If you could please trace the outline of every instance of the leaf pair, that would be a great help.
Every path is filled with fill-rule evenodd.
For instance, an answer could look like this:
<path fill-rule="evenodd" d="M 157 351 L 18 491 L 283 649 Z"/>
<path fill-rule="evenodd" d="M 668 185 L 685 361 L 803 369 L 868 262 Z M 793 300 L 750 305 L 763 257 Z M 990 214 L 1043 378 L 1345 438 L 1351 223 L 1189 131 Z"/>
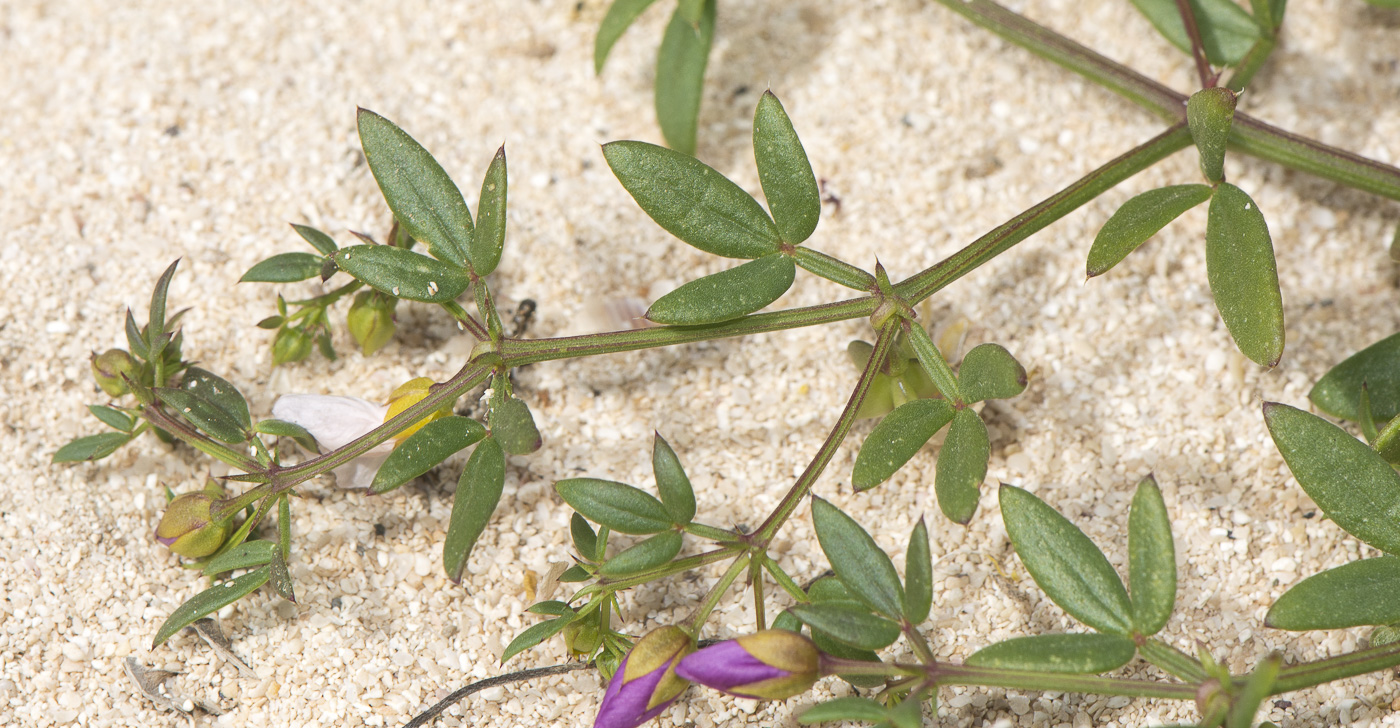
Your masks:
<path fill-rule="evenodd" d="M 1400 474 L 1375 451 L 1340 428 L 1315 415 L 1282 404 L 1265 403 L 1264 416 L 1272 437 L 1297 481 L 1328 517 L 1356 538 L 1388 554 L 1383 557 L 1354 562 L 1311 576 L 1290 588 L 1270 609 L 1265 622 L 1271 626 L 1291 630 L 1325 629 L 1400 623 L 1400 538 Z"/>
<path fill-rule="evenodd" d="M 968 664 L 1007 668 L 1067 672 L 1105 672 L 1127 663 L 1135 652 L 1134 635 L 1149 636 L 1161 630 L 1173 611 L 1176 588 L 1176 562 L 1170 524 L 1160 491 L 1150 476 L 1139 483 L 1129 514 L 1129 537 L 1131 597 L 1106 557 L 1081 530 L 1030 492 L 1005 484 L 1000 489 L 1001 510 L 1010 540 L 1033 579 L 1059 607 L 1101 634 L 1061 634 L 1017 638 L 990 646 L 969 657 Z"/>
<path fill-rule="evenodd" d="M 615 577 L 643 572 L 669 562 L 680 552 L 683 544 L 681 529 L 692 521 L 697 510 L 693 488 L 675 452 L 658 433 L 655 437 L 652 461 L 660 499 L 632 486 L 617 482 L 590 478 L 567 479 L 556 483 L 556 492 L 579 514 L 611 531 L 627 534 L 652 536 L 605 560 L 606 537 L 597 537 L 587 523 L 575 518 L 572 525 L 575 546 L 586 559 L 602 562 L 598 573 Z"/>
<path fill-rule="evenodd" d="M 694 325 L 724 322 L 758 310 L 778 299 L 793 283 L 796 266 L 790 248 L 805 241 L 815 229 L 820 213 L 820 199 L 815 177 L 799 140 L 779 100 L 767 91 L 758 103 L 754 124 L 754 151 L 761 182 L 772 216 L 747 192 L 715 170 L 690 156 L 643 142 L 629 141 L 612 142 L 604 146 L 604 155 L 617 178 L 642 209 L 664 229 L 694 247 L 720 256 L 751 260 L 743 265 L 684 284 L 652 304 L 647 318 L 663 324 Z"/>
<path fill-rule="evenodd" d="M 397 246 L 363 245 L 327 252 L 340 268 L 382 292 L 404 299 L 434 303 L 450 302 L 464 292 L 474 276 L 487 276 L 498 266 L 504 245 L 507 192 L 506 158 L 503 147 L 495 154 L 482 183 L 476 225 L 457 185 L 424 147 L 393 123 L 369 110 L 359 109 L 358 128 L 366 160 L 393 214 L 408 235 L 425 243 L 433 258 Z"/>
<path fill-rule="evenodd" d="M 657 57 L 655 88 L 655 108 L 663 136 L 672 148 L 689 156 L 695 153 L 699 110 L 702 98 L 704 74 L 713 40 L 716 18 L 716 0 L 680 0 L 667 26 Z M 600 73 L 614 44 L 641 13 L 656 0 L 614 0 L 602 22 L 595 40 L 594 59 L 595 73 Z"/>
<path fill-rule="evenodd" d="M 935 490 L 940 508 L 947 517 L 958 523 L 967 523 L 974 514 L 979 495 L 978 489 L 985 477 L 990 451 L 989 437 L 985 425 L 975 411 L 965 406 L 956 406 L 948 400 L 970 403 L 986 399 L 1013 397 L 1024 391 L 1027 381 L 1025 370 L 1003 347 L 995 344 L 981 344 L 965 356 L 956 381 L 951 380 L 951 372 L 943 373 L 946 364 L 921 327 L 915 326 L 911 328 L 911 338 L 925 372 L 936 382 L 947 379 L 951 382 L 940 386 L 949 399 L 920 399 L 901 404 L 877 425 L 862 445 L 853 469 L 852 484 L 858 491 L 870 489 L 887 480 L 910 460 L 938 431 L 951 422 L 951 426 L 939 454 L 935 474 Z"/>

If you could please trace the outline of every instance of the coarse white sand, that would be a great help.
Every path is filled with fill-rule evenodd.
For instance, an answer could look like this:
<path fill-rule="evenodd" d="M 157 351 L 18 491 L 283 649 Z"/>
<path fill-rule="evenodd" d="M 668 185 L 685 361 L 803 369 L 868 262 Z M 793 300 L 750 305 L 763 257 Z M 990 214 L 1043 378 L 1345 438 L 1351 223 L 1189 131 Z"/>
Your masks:
<path fill-rule="evenodd" d="M 652 63 L 667 11 L 654 7 L 619 44 L 600 78 L 590 61 L 602 0 L 311 3 L 8 1 L 0 5 L 0 474 L 0 726 L 183 726 L 136 692 L 123 661 L 178 671 L 169 688 L 224 711 L 199 726 L 398 726 L 450 691 L 477 678 L 565 659 L 558 638 L 499 666 L 503 645 L 533 622 L 525 582 L 570 559 L 568 511 L 552 482 L 584 473 L 650 487 L 650 433 L 661 430 L 690 470 L 704 522 L 757 524 L 814 454 L 855 379 L 843 347 L 870 332 L 866 321 L 524 369 L 518 379 L 546 438 L 539 453 L 511 458 L 504 499 L 457 587 L 438 566 L 459 456 L 450 467 L 382 499 L 315 481 L 294 505 L 296 605 L 262 592 L 221 613 L 223 628 L 254 673 L 245 675 L 189 632 L 149 650 L 160 621 L 207 584 L 151 539 L 166 488 L 195 490 L 211 470 L 210 458 L 147 438 L 94 465 L 50 465 L 65 441 L 102 429 L 83 406 L 104 401 L 88 374 L 88 353 L 121 344 L 125 307 L 143 313 L 155 277 L 180 257 L 171 306 L 185 307 L 186 355 L 241 386 L 258 417 L 284 392 L 338 393 L 381 399 L 410 376 L 449 377 L 473 344 L 436 308 L 402 305 L 397 340 L 369 360 L 337 329 L 341 360 L 270 368 L 270 334 L 252 325 L 273 312 L 274 296 L 305 297 L 318 285 L 235 284 L 251 264 L 277 253 L 306 249 L 286 223 L 310 223 L 351 244 L 350 229 L 384 237 L 391 219 L 357 147 L 356 105 L 394 119 L 436 154 L 474 206 L 480 176 L 499 144 L 507 144 L 511 177 L 507 256 L 492 281 L 502 301 L 538 300 L 537 337 L 592 329 L 589 303 L 655 295 L 731 264 L 686 247 L 649 221 L 610 174 L 598 145 L 612 139 L 659 140 L 651 109 Z M 1292 480 L 1261 422 L 1262 399 L 1307 406 L 1306 391 L 1333 362 L 1400 327 L 1388 242 L 1399 217 L 1396 204 L 1239 156 L 1226 169 L 1269 216 L 1283 282 L 1289 346 L 1281 365 L 1267 372 L 1238 355 L 1213 308 L 1203 268 L 1204 209 L 1190 212 L 1107 276 L 1083 283 L 1084 258 L 1097 227 L 1131 193 L 1200 177 L 1189 151 L 1131 180 L 938 295 L 925 312 L 936 327 L 967 320 L 968 343 L 1003 342 L 1032 372 L 1025 395 L 987 407 L 993 452 L 982 507 L 966 529 L 940 518 L 931 489 L 935 453 L 925 451 L 883 488 L 853 496 L 848 476 L 864 422 L 815 489 L 874 530 L 881 545 L 899 555 L 915 520 L 928 516 L 937 566 L 931 638 L 939 657 L 957 659 L 1000 638 L 1075 628 L 1033 584 L 1008 543 L 996 509 L 996 482 L 1026 486 L 1066 514 L 1125 567 L 1127 506 L 1136 480 L 1154 471 L 1174 519 L 1182 589 L 1164 638 L 1188 651 L 1200 640 L 1237 672 L 1276 648 L 1296 662 L 1364 647 L 1365 630 L 1289 634 L 1262 627 L 1268 605 L 1299 578 L 1371 553 L 1321 516 Z M 921 0 L 723 2 L 701 118 L 700 157 L 757 194 L 749 135 L 753 108 L 765 87 L 782 97 L 821 177 L 836 196 L 810 244 L 867 268 L 879 258 L 897 280 L 924 268 L 1160 129 L 1148 113 Z M 1400 161 L 1400 15 L 1351 0 L 1292 3 L 1281 49 L 1240 107 L 1278 125 L 1386 162 Z M 939 726 L 1143 726 L 1192 720 L 1190 705 L 985 689 L 941 691 Z M 1180 90 L 1194 85 L 1193 68 L 1124 1 L 1016 3 L 1016 8 Z M 590 726 L 602 688 L 594 673 L 579 672 L 523 686 L 490 690 L 448 711 L 439 726 Z M 1263 712 L 1283 726 L 1400 726 L 1394 670 L 1288 696 Z M 851 688 L 832 679 L 788 703 L 761 704 L 696 689 L 660 717 L 658 726 L 794 725 L 793 711 Z M 685 618 L 715 572 L 631 591 L 623 600 L 634 633 Z M 788 572 L 805 579 L 825 568 L 804 507 L 774 549 Z M 719 637 L 753 628 L 752 603 L 731 594 L 710 624 Z M 837 300 L 843 291 L 804 274 L 779 308 Z M 788 603 L 770 587 L 769 614 Z"/>

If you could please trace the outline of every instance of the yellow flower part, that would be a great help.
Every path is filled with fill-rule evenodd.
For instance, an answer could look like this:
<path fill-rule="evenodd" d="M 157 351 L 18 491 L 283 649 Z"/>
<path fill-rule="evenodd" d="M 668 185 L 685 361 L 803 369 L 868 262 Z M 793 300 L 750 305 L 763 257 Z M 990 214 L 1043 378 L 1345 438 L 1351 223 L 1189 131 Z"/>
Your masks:
<path fill-rule="evenodd" d="M 383 422 L 387 422 L 425 398 L 435 383 L 428 377 L 419 377 L 406 382 L 391 393 L 388 403 L 388 409 Z M 428 423 L 434 420 L 447 416 L 451 411 L 451 403 L 393 437 L 396 443 L 401 443 Z"/>

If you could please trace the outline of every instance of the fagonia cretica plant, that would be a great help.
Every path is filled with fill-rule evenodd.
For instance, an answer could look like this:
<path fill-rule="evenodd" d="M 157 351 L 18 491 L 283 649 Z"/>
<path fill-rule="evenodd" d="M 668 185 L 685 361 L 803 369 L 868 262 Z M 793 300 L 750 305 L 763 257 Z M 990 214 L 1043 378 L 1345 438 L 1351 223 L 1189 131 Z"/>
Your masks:
<path fill-rule="evenodd" d="M 571 508 L 572 566 L 556 576 L 573 594 L 532 605 L 536 620 L 508 642 L 501 662 L 550 641 L 607 680 L 594 726 L 630 728 L 662 715 L 695 684 L 753 700 L 799 697 L 823 680 L 845 680 L 855 693 L 804 707 L 798 723 L 846 721 L 909 728 L 937 721 L 940 688 L 964 686 L 1146 698 L 1195 704 L 1201 728 L 1254 726 L 1267 698 L 1400 664 L 1400 342 L 1388 338 L 1343 361 L 1319 380 L 1311 399 L 1321 412 L 1356 423 L 1365 442 L 1325 418 L 1284 403 L 1263 403 L 1261 416 L 1293 476 L 1337 528 L 1379 552 L 1302 579 L 1269 608 L 1265 625 L 1288 631 L 1372 627 L 1367 648 L 1308 663 L 1276 651 L 1233 673 L 1209 644 L 1185 653 L 1161 636 L 1176 608 L 1179 579 L 1170 506 L 1152 476 L 1144 473 L 1121 520 L 1129 538 L 1121 570 L 1074 522 L 1028 489 L 1004 484 L 997 491 L 998 515 L 982 507 L 992 446 L 985 403 L 1020 396 L 1033 376 L 1008 346 L 986 342 L 962 354 L 918 319 L 921 304 L 1056 220 L 1176 152 L 1194 148 L 1201 176 L 1131 197 L 1103 222 L 1087 251 L 1086 278 L 1104 275 L 1184 212 L 1204 203 L 1207 282 L 1220 318 L 1240 353 L 1263 368 L 1286 357 L 1285 309 L 1269 224 L 1250 193 L 1227 178 L 1227 160 L 1240 153 L 1400 201 L 1400 170 L 1270 126 L 1248 114 L 1248 86 L 1279 40 L 1285 2 L 1254 0 L 1247 10 L 1226 0 L 1134 0 L 1165 38 L 1191 55 L 1201 87 L 1188 94 L 1172 90 L 987 0 L 939 0 L 939 4 L 1000 36 L 1119 94 L 1162 120 L 1161 131 L 924 270 L 895 281 L 880 262 L 864 267 L 811 245 L 823 213 L 822 190 L 793 120 L 773 91 L 763 93 L 753 114 L 752 150 L 763 201 L 694 156 L 698 94 L 715 28 L 716 2 L 680 0 L 662 42 L 657 107 L 670 149 L 635 140 L 604 143 L 600 157 L 639 208 L 668 234 L 735 265 L 689 281 L 651 302 L 642 327 L 557 338 L 525 339 L 497 304 L 491 275 L 507 261 L 508 164 L 503 146 L 486 166 L 474 212 L 444 167 L 407 131 L 371 110 L 357 112 L 358 141 L 395 223 L 384 240 L 339 241 L 307 225 L 293 227 L 310 249 L 283 253 L 256 264 L 241 280 L 279 285 L 319 280 L 321 293 L 305 299 L 276 298 L 276 312 L 257 325 L 270 331 L 273 365 L 302 363 L 315 350 L 332 359 L 333 309 L 349 300 L 344 327 L 367 356 L 396 336 L 401 302 L 433 305 L 475 342 L 457 374 L 443 381 L 410 377 L 381 402 L 344 395 L 285 394 L 261 417 L 234 383 L 186 358 L 181 315 L 166 305 L 177 262 L 157 278 L 143 324 L 127 311 L 124 347 L 93 354 L 91 374 L 108 401 L 89 409 L 109 429 L 59 447 L 55 462 L 98 461 L 145 433 L 189 445 L 228 466 L 231 473 L 198 492 L 174 495 L 152 536 L 214 583 L 174 610 L 155 631 L 154 644 L 266 585 L 294 602 L 292 509 L 299 489 L 318 476 L 384 496 L 468 450 L 442 543 L 441 569 L 459 582 L 503 495 L 508 459 L 548 447 L 511 373 L 528 365 L 858 320 L 868 321 L 868 334 L 847 347 L 859 378 L 807 465 L 748 525 L 714 525 L 678 451 L 658 432 L 651 443 L 652 487 L 556 473 L 553 492 Z M 935 585 L 928 530 L 999 516 L 1021 566 L 1080 631 L 1028 634 L 989 644 L 957 661 L 940 657 L 928 627 Z M 859 420 L 876 419 L 860 446 L 848 481 L 859 494 L 884 484 L 942 433 L 931 487 L 942 517 L 909 532 L 901 571 L 860 522 L 812 491 Z M 711 578 L 688 620 L 643 630 L 622 620 L 621 594 L 679 576 Z M 797 514 L 809 516 L 829 569 L 795 574 L 773 546 Z M 596 39 L 599 70 L 620 34 L 652 3 L 616 0 Z M 764 311 L 812 275 L 841 286 L 844 297 L 817 305 Z M 717 609 L 739 583 L 752 601 L 753 623 L 715 625 Z M 468 686 L 414 720 L 424 724 L 481 686 Z M 458 410 L 458 404 L 483 386 L 481 411 Z M 668 74 L 681 76 L 683 91 L 662 90 Z M 771 591 L 789 605 L 770 615 Z M 1125 675 L 1119 669 L 1137 660 L 1151 666 Z"/>

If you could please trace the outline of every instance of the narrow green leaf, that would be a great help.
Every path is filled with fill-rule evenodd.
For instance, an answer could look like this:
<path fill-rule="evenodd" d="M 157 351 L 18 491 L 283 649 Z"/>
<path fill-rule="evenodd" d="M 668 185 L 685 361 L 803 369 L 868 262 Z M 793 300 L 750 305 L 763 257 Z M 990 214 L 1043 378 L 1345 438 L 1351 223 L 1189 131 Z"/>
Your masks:
<path fill-rule="evenodd" d="M 1259 30 L 1252 17 L 1231 0 L 1190 0 L 1208 59 L 1213 66 L 1235 65 L 1244 57 L 1259 37 Z M 1184 52 L 1191 54 L 1191 43 L 1175 0 L 1132 0 L 1133 3 L 1167 40 Z"/>
<path fill-rule="evenodd" d="M 1199 154 L 1200 169 L 1207 180 L 1213 184 L 1218 184 L 1224 180 L 1223 164 L 1237 100 L 1236 94 L 1227 87 L 1213 87 L 1200 90 L 1189 98 L 1187 106 L 1188 125 Z"/>
<path fill-rule="evenodd" d="M 255 540 L 244 542 L 216 556 L 203 566 L 202 571 L 207 577 L 234 570 L 251 568 L 268 564 L 279 546 L 275 543 L 267 540 Z"/>
<path fill-rule="evenodd" d="M 1174 608 L 1177 584 L 1175 553 L 1170 521 L 1162 495 L 1153 477 L 1149 475 L 1138 484 L 1131 506 L 1129 524 L 1129 569 L 1134 630 L 1145 636 L 1154 635 L 1164 627 Z"/>
<path fill-rule="evenodd" d="M 637 203 L 656 223 L 683 241 L 701 250 L 726 257 L 752 259 L 780 251 L 781 239 L 775 224 L 749 194 L 715 170 L 690 156 L 645 142 L 619 141 L 603 145 L 604 156 L 616 177 Z"/>
<path fill-rule="evenodd" d="M 245 442 L 249 436 L 248 429 L 243 427 L 241 422 L 218 405 L 193 392 L 181 389 L 157 388 L 153 390 L 155 397 L 168 407 L 177 416 L 184 418 L 200 430 L 217 440 L 231 444 Z"/>
<path fill-rule="evenodd" d="M 679 0 L 677 7 L 677 12 L 684 20 L 684 21 L 692 26 L 698 26 L 702 20 L 706 0 Z"/>
<path fill-rule="evenodd" d="M 903 617 L 916 626 L 927 619 L 930 611 L 932 598 L 932 564 L 928 534 L 924 519 L 921 517 L 910 535 L 906 553 L 906 569 L 903 608 Z"/>
<path fill-rule="evenodd" d="M 265 566 L 257 570 L 211 587 L 199 593 L 175 609 L 158 630 L 153 641 L 152 648 L 159 646 L 183 628 L 252 592 L 267 582 L 270 577 L 270 566 Z"/>
<path fill-rule="evenodd" d="M 1131 631 L 1132 608 L 1123 583 L 1102 553 L 1083 532 L 1035 495 L 1014 486 L 1003 484 L 1000 489 L 1001 510 L 1009 537 L 1021 559 L 1035 581 L 1053 601 L 1072 616 L 1098 631 L 1127 636 Z"/>
<path fill-rule="evenodd" d="M 957 410 L 937 459 L 935 473 L 935 490 L 940 508 L 949 519 L 961 524 L 968 523 L 975 512 L 980 493 L 979 489 L 985 479 L 990 455 L 989 437 L 985 425 L 978 414 L 970 408 Z"/>
<path fill-rule="evenodd" d="M 283 492 L 279 498 L 278 505 L 278 528 L 279 538 L 278 543 L 283 560 L 288 559 L 290 555 L 291 527 L 290 500 L 288 493 Z"/>
<path fill-rule="evenodd" d="M 682 8 L 677 9 L 666 28 L 657 58 L 655 85 L 655 104 L 659 125 L 669 146 L 681 153 L 691 155 L 695 153 L 699 111 L 703 94 L 704 74 L 714 35 L 716 12 L 716 0 L 704 0 L 698 22 L 688 22 Z"/>
<path fill-rule="evenodd" d="M 677 525 L 689 524 L 694 518 L 696 513 L 696 504 L 694 491 L 681 463 L 671 446 L 660 434 L 656 432 L 652 457 L 653 469 L 661 501 Z"/>
<path fill-rule="evenodd" d="M 1367 385 L 1363 383 L 1359 400 L 1358 423 L 1366 440 L 1371 443 L 1375 443 L 1379 435 L 1372 409 Z"/>
<path fill-rule="evenodd" d="M 571 538 L 575 549 L 584 560 L 594 561 L 597 554 L 597 537 L 592 527 L 582 515 L 576 512 L 572 515 L 570 524 Z"/>
<path fill-rule="evenodd" d="M 288 601 L 295 603 L 294 585 L 283 553 L 278 549 L 274 549 L 269 566 L 270 570 L 269 574 L 270 580 L 278 594 Z"/>
<path fill-rule="evenodd" d="M 531 613 L 550 616 L 560 617 L 568 615 L 572 615 L 577 612 L 565 602 L 553 600 L 536 603 L 526 610 Z"/>
<path fill-rule="evenodd" d="M 859 601 L 846 585 L 838 578 L 834 576 L 828 576 L 819 579 L 808 588 L 808 595 L 811 601 L 815 603 L 834 601 Z"/>
<path fill-rule="evenodd" d="M 797 720 L 800 724 L 809 724 L 840 721 L 855 721 L 871 723 L 877 723 L 885 719 L 886 708 L 874 700 L 858 697 L 838 698 L 814 705 L 798 715 Z"/>
<path fill-rule="evenodd" d="M 230 416 L 245 430 L 250 429 L 252 425 L 248 404 L 239 390 L 231 383 L 219 376 L 199 367 L 189 367 L 182 376 L 180 388 L 198 396 L 212 404 Z"/>
<path fill-rule="evenodd" d="M 162 274 L 153 288 L 149 311 L 149 316 L 144 338 L 151 359 L 158 357 L 168 342 L 167 334 L 166 305 L 168 289 L 180 260 L 176 259 Z"/>
<path fill-rule="evenodd" d="M 462 473 L 454 500 L 448 531 L 444 541 L 443 561 L 445 572 L 454 583 L 459 582 L 472 550 L 499 503 L 503 490 L 505 471 L 504 451 L 494 438 L 485 438 L 476 448 Z"/>
<path fill-rule="evenodd" d="M 53 454 L 53 462 L 69 462 L 100 461 L 110 455 L 128 442 L 132 441 L 132 435 L 125 433 L 102 433 L 79 438 L 65 445 Z"/>
<path fill-rule="evenodd" d="M 602 21 L 595 39 L 594 54 L 595 73 L 600 73 L 613 46 L 641 13 L 656 0 L 614 0 Z"/>
<path fill-rule="evenodd" d="M 408 134 L 384 117 L 365 109 L 359 109 L 357 120 L 360 139 L 368 165 L 395 217 L 410 236 L 425 243 L 434 257 L 459 269 L 467 267 L 473 232 L 471 215 L 457 186 L 430 153 Z"/>
<path fill-rule="evenodd" d="M 857 522 L 824 499 L 813 497 L 811 506 L 814 526 L 821 547 L 837 576 L 855 597 L 884 615 L 896 619 L 901 616 L 904 598 L 903 588 L 890 558 Z M 850 643 L 858 648 L 864 645 Z"/>
<path fill-rule="evenodd" d="M 877 424 L 861 446 L 852 472 L 852 485 L 858 491 L 867 490 L 887 480 L 914 456 L 934 434 L 954 418 L 954 409 L 946 400 L 920 399 L 902 404 Z"/>
<path fill-rule="evenodd" d="M 586 581 L 592 578 L 592 574 L 586 569 L 580 565 L 576 564 L 564 572 L 558 579 L 562 583 L 574 583 Z"/>
<path fill-rule="evenodd" d="M 1279 403 L 1264 403 L 1264 418 L 1274 441 L 1299 484 L 1328 516 L 1351 535 L 1383 551 L 1400 556 L 1400 475 L 1372 449 L 1338 427 L 1315 415 Z"/>
<path fill-rule="evenodd" d="M 1309 393 L 1309 398 L 1322 411 L 1332 416 L 1353 421 L 1360 421 L 1359 400 L 1362 387 L 1366 387 L 1370 401 L 1372 414 L 1376 420 L 1388 420 L 1400 415 L 1400 365 L 1400 332 L 1381 340 L 1354 354 L 1335 366 L 1317 382 Z"/>
<path fill-rule="evenodd" d="M 915 324 L 908 328 L 908 342 L 923 369 L 945 399 L 956 404 L 966 401 L 959 382 L 943 355 L 922 326 Z"/>
<path fill-rule="evenodd" d="M 124 433 L 129 433 L 135 426 L 135 419 L 127 413 L 109 406 L 99 405 L 88 405 L 88 409 L 93 416 L 109 426 Z"/>
<path fill-rule="evenodd" d="M 556 618 L 533 625 L 518 635 L 508 644 L 501 657 L 502 665 L 517 654 L 533 647 L 563 630 L 574 619 L 569 617 Z"/>
<path fill-rule="evenodd" d="M 683 544 L 682 534 L 677 531 L 665 531 L 642 541 L 626 549 L 604 562 L 599 569 L 599 573 L 605 576 L 616 577 L 640 573 L 667 563 L 679 553 Z"/>
<path fill-rule="evenodd" d="M 504 452 L 515 455 L 525 455 L 541 448 L 542 440 L 528 405 L 521 399 L 504 396 L 504 390 L 498 389 L 500 396 L 493 399 L 489 422 L 494 437 L 498 439 Z"/>
<path fill-rule="evenodd" d="M 470 256 L 475 272 L 481 276 L 489 275 L 498 266 L 503 250 L 506 231 L 507 187 L 507 168 L 505 150 L 503 145 L 497 152 L 489 166 L 482 184 L 478 205 L 477 227 L 471 237 Z"/>
<path fill-rule="evenodd" d="M 300 252 L 291 252 L 276 255 L 254 265 L 240 278 L 238 282 L 262 282 L 287 283 L 307 280 L 320 275 L 323 261 L 321 256 Z"/>
<path fill-rule="evenodd" d="M 871 614 L 860 606 L 850 603 L 828 602 L 819 604 L 794 605 L 790 609 L 792 613 L 814 630 L 819 630 L 844 644 L 861 649 L 877 650 L 892 644 L 899 636 L 900 630 L 897 624 L 885 618 Z"/>
<path fill-rule="evenodd" d="M 558 493 L 570 506 L 590 520 L 620 533 L 636 535 L 649 535 L 669 529 L 672 524 L 671 517 L 661 502 L 654 497 L 634 487 L 617 482 L 588 478 L 560 480 L 555 486 Z"/>
<path fill-rule="evenodd" d="M 650 320 L 661 324 L 694 325 L 718 323 L 738 318 L 763 308 L 779 298 L 791 287 L 795 276 L 795 265 L 791 257 L 781 253 L 774 253 L 729 269 L 686 283 L 657 300 L 648 310 L 646 316 Z"/>
<path fill-rule="evenodd" d="M 801 632 L 803 628 L 801 621 L 788 611 L 784 610 L 773 619 L 771 626 L 772 629 L 780 629 L 793 632 Z"/>
<path fill-rule="evenodd" d="M 1279 674 L 1282 662 L 1282 655 L 1278 652 L 1274 652 L 1264 659 L 1248 677 L 1240 691 L 1235 697 L 1225 723 L 1226 728 L 1251 728 L 1261 703 L 1270 695 Z"/>
<path fill-rule="evenodd" d="M 1291 631 L 1346 628 L 1369 625 L 1384 625 L 1400 623 L 1400 557 L 1385 556 L 1348 563 L 1311 576 L 1289 588 L 1270 608 L 1265 621 L 1268 626 Z"/>
<path fill-rule="evenodd" d="M 1206 239 L 1208 280 L 1218 308 L 1232 337 L 1243 354 L 1259 364 L 1273 367 L 1281 357 L 1284 347 L 1284 318 L 1276 265 L 1270 235 L 1263 216 L 1247 193 L 1231 184 L 1221 183 L 1210 202 Z"/>
<path fill-rule="evenodd" d="M 470 283 L 470 277 L 464 270 L 419 254 L 398 247 L 382 245 L 361 245 L 342 249 L 333 256 L 340 269 L 380 291 L 404 299 L 432 303 L 442 303 L 454 300 L 464 292 Z"/>
<path fill-rule="evenodd" d="M 255 432 L 272 435 L 276 437 L 287 437 L 291 438 L 304 448 L 311 452 L 319 452 L 315 439 L 305 428 L 290 422 L 269 418 L 258 422 L 252 427 Z"/>
<path fill-rule="evenodd" d="M 447 458 L 486 437 L 486 430 L 480 423 L 470 418 L 458 416 L 447 416 L 428 423 L 396 446 L 378 470 L 370 487 L 370 492 L 376 494 L 387 493 L 424 474 Z"/>
<path fill-rule="evenodd" d="M 292 223 L 291 225 L 297 234 L 324 256 L 328 256 L 334 253 L 338 248 L 334 240 L 327 234 L 313 227 Z"/>
<path fill-rule="evenodd" d="M 1128 663 L 1136 654 L 1136 645 L 1131 638 L 1110 634 L 1048 634 L 1009 639 L 979 650 L 968 657 L 965 663 L 972 666 L 1057 673 L 1098 674 L 1116 669 Z"/>
<path fill-rule="evenodd" d="M 963 395 L 968 403 L 993 399 L 1006 399 L 1017 396 L 1025 390 L 1028 380 L 1026 370 L 1004 347 L 993 343 L 985 343 L 973 348 L 964 358 L 959 371 L 959 382 Z"/>
<path fill-rule="evenodd" d="M 800 244 L 810 236 L 818 224 L 821 208 L 818 184 L 805 151 L 781 102 L 771 91 L 765 91 L 756 108 L 753 125 L 753 146 L 758 173 L 770 211 L 783 240 L 793 245 Z"/>
<path fill-rule="evenodd" d="M 140 327 L 136 324 L 132 311 L 129 307 L 126 312 L 125 325 L 125 332 L 129 349 L 134 356 L 144 361 L 148 361 L 151 359 L 149 350 L 145 342 L 144 335 Z"/>
<path fill-rule="evenodd" d="M 1374 433 L 1374 448 L 1381 457 L 1391 464 L 1400 463 L 1400 417 L 1392 419 L 1383 429 Z"/>
<path fill-rule="evenodd" d="M 1210 198 L 1212 190 L 1209 186 L 1200 184 L 1187 184 L 1154 189 L 1134 196 L 1117 209 L 1104 224 L 1095 238 L 1088 256 L 1086 271 L 1088 277 L 1098 276 L 1108 271 L 1159 231 L 1182 214 Z"/>

